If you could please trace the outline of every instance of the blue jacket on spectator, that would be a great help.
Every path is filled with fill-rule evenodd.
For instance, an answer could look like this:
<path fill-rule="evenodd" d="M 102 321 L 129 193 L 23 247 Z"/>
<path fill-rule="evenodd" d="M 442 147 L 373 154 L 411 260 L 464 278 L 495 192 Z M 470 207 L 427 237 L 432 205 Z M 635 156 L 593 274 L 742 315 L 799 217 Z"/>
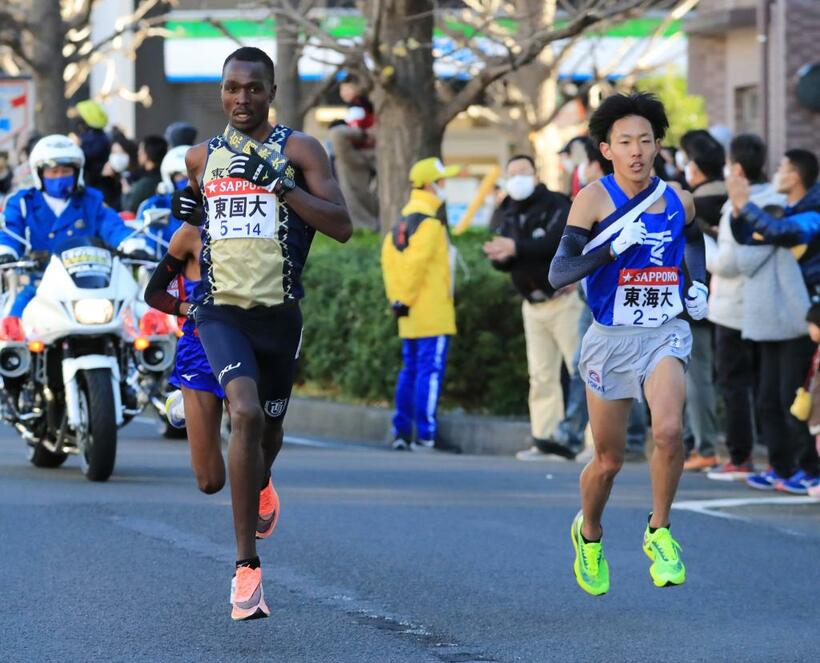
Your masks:
<path fill-rule="evenodd" d="M 732 219 L 732 233 L 738 242 L 745 245 L 764 244 L 786 247 L 798 247 L 806 244 L 806 250 L 801 254 L 796 252 L 805 283 L 814 303 L 820 296 L 820 184 L 815 184 L 796 205 L 784 207 L 782 217 L 773 216 L 753 203 L 748 203 L 743 207 L 738 216 Z M 762 239 L 755 237 L 757 233 Z"/>

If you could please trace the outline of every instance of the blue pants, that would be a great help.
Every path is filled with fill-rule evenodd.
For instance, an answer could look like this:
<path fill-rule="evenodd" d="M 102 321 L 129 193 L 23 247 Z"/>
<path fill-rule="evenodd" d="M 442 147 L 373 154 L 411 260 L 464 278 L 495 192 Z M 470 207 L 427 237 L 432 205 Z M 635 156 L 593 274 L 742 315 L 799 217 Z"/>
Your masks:
<path fill-rule="evenodd" d="M 19 290 L 9 312 L 9 316 L 22 317 L 24 310 L 36 294 L 36 286 L 32 284 L 28 284 Z"/>
<path fill-rule="evenodd" d="M 419 440 L 435 440 L 437 429 L 436 412 L 444 375 L 450 340 L 449 336 L 440 336 L 402 340 L 403 369 L 399 373 L 396 390 L 396 411 L 392 420 L 394 436 L 411 440 L 414 426 Z"/>

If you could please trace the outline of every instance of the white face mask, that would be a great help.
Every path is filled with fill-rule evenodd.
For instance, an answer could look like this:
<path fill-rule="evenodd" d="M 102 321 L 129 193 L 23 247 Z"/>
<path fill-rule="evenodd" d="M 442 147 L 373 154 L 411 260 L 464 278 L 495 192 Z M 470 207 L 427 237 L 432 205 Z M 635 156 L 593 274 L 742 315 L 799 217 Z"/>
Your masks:
<path fill-rule="evenodd" d="M 725 164 L 723 168 L 723 175 L 724 179 L 727 179 L 732 176 L 732 171 L 729 165 Z"/>
<path fill-rule="evenodd" d="M 671 180 L 676 176 L 677 172 L 676 167 L 672 164 L 666 163 L 664 167 L 666 176 L 667 179 Z"/>
<path fill-rule="evenodd" d="M 784 185 L 783 178 L 780 172 L 775 172 L 775 173 L 772 179 L 772 185 L 775 191 L 779 193 L 787 193 L 784 189 Z"/>
<path fill-rule="evenodd" d="M 511 177 L 507 180 L 506 189 L 510 197 L 514 200 L 519 201 L 524 200 L 530 197 L 534 191 L 536 184 L 535 176 L 531 175 L 521 175 Z"/>
<path fill-rule="evenodd" d="M 682 150 L 678 150 L 675 154 L 675 164 L 679 171 L 684 171 L 687 161 L 686 156 Z"/>
<path fill-rule="evenodd" d="M 695 166 L 694 162 L 688 162 L 685 167 L 684 172 L 686 183 L 693 187 L 694 173 L 693 171 Z"/>
<path fill-rule="evenodd" d="M 114 171 L 118 173 L 121 173 L 127 170 L 130 160 L 129 155 L 125 153 L 111 153 L 109 157 L 108 161 Z"/>
<path fill-rule="evenodd" d="M 432 185 L 436 196 L 443 202 L 445 202 L 447 198 L 445 186 L 434 183 Z"/>

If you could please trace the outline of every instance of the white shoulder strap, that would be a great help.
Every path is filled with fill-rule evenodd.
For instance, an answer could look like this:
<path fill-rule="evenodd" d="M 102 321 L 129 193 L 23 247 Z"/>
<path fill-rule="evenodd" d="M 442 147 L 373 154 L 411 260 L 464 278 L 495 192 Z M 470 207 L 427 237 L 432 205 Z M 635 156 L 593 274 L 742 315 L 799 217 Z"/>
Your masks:
<path fill-rule="evenodd" d="M 583 253 L 585 254 L 601 246 L 612 239 L 622 230 L 625 225 L 634 221 L 663 195 L 667 187 L 666 181 L 659 180 L 655 190 L 650 194 L 639 204 L 610 225 L 604 230 L 590 241 L 584 248 Z"/>

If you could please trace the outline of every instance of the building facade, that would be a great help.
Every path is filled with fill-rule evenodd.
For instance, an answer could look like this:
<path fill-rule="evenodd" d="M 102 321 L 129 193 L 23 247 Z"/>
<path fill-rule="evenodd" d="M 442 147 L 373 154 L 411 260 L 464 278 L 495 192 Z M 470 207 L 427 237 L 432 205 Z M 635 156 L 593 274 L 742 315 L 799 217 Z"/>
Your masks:
<path fill-rule="evenodd" d="M 770 164 L 775 165 L 785 150 L 800 147 L 820 153 L 820 113 L 801 106 L 796 96 L 799 73 L 804 66 L 820 62 L 820 0 L 701 0 L 696 13 L 683 24 L 688 36 L 689 62 L 688 77 L 690 93 L 704 96 L 711 124 L 725 125 L 735 133 L 752 132 L 762 135 L 769 146 Z"/>

